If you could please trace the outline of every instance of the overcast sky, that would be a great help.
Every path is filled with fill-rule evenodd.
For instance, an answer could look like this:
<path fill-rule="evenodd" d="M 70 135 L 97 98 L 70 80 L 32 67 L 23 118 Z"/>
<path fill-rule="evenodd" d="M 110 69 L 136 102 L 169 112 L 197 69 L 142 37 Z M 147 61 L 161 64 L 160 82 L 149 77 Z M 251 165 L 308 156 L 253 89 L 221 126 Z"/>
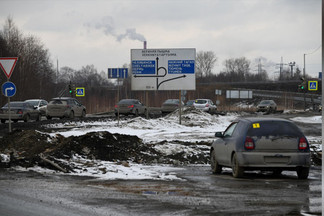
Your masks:
<path fill-rule="evenodd" d="M 302 71 L 304 63 L 303 57 L 306 53 L 306 73 L 314 77 L 321 71 L 322 57 L 321 18 L 321 0 L 106 0 L 102 1 L 96 0 L 0 0 L 0 24 L 2 29 L 7 17 L 11 16 L 18 29 L 26 35 L 31 34 L 39 38 L 49 50 L 54 64 L 59 60 L 59 67 L 67 66 L 77 70 L 84 66 L 93 64 L 99 72 L 103 71 L 107 72 L 107 68 L 116 67 L 122 67 L 124 63 L 130 64 L 130 49 L 143 49 L 143 40 L 147 40 L 147 49 L 164 48 L 196 48 L 196 52 L 203 51 L 213 51 L 218 58 L 217 65 L 212 72 L 217 73 L 224 68 L 223 62 L 229 58 L 245 57 L 252 61 L 261 57 L 268 60 L 262 62 L 265 66 L 272 62 L 273 67 L 267 67 L 270 79 L 277 75 L 282 56 L 284 63 L 295 62 Z M 257 71 L 257 67 L 252 65 L 252 71 Z"/>

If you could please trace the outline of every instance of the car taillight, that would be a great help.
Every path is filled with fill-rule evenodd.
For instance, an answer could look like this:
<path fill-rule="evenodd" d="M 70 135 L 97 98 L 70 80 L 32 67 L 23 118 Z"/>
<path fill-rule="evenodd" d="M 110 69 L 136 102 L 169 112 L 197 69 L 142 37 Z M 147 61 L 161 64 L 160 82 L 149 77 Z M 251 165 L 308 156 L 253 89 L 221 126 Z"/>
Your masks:
<path fill-rule="evenodd" d="M 134 108 L 134 105 L 129 105 L 128 108 Z"/>
<path fill-rule="evenodd" d="M 244 145 L 245 149 L 249 150 L 253 150 L 255 147 L 253 139 L 250 137 L 246 137 Z"/>
<path fill-rule="evenodd" d="M 301 137 L 299 140 L 298 149 L 300 150 L 304 150 L 308 148 L 308 146 L 307 141 L 305 137 Z"/>
<path fill-rule="evenodd" d="M 209 107 L 209 104 L 206 104 L 205 107 Z"/>
<path fill-rule="evenodd" d="M 115 108 L 118 108 L 118 105 L 115 105 Z"/>
<path fill-rule="evenodd" d="M 17 113 L 18 114 L 23 114 L 23 111 L 22 110 L 18 110 Z"/>

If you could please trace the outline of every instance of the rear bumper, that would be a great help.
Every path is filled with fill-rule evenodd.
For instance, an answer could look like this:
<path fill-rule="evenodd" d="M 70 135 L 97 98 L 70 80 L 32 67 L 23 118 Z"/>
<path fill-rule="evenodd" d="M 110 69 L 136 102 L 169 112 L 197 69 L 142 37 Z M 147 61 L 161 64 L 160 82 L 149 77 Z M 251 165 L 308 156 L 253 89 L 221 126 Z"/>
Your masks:
<path fill-rule="evenodd" d="M 11 114 L 10 117 L 12 120 L 23 120 L 23 117 L 25 117 L 21 114 Z M 0 114 L 0 119 L 7 120 L 9 120 L 9 116 L 6 114 Z"/>
<path fill-rule="evenodd" d="M 240 165 L 240 166 L 244 167 L 255 168 L 285 168 L 306 167 L 310 167 L 311 163 L 310 153 L 308 152 L 289 152 L 285 153 L 263 152 L 237 152 L 237 158 Z"/>

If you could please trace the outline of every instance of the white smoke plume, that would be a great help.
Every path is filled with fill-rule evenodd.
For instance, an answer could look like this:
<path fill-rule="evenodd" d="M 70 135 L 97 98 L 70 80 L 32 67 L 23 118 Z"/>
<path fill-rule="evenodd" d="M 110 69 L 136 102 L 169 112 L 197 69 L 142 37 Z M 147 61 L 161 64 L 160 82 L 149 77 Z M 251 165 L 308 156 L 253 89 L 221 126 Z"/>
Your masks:
<path fill-rule="evenodd" d="M 141 34 L 137 33 L 135 28 L 131 28 L 127 29 L 126 30 L 124 34 L 117 34 L 116 32 L 116 28 L 114 27 L 114 23 L 113 18 L 109 16 L 106 16 L 102 18 L 101 21 L 94 23 L 88 23 L 84 24 L 86 27 L 93 28 L 100 30 L 104 30 L 103 31 L 106 35 L 110 35 L 115 37 L 117 41 L 121 41 L 124 39 L 137 40 L 143 42 L 146 40 L 144 36 Z"/>

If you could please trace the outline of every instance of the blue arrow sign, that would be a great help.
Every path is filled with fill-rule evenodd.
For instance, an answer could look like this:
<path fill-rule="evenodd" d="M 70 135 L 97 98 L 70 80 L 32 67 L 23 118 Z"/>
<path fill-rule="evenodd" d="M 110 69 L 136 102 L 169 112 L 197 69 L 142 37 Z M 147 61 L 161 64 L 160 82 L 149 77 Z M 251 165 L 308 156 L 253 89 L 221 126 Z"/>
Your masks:
<path fill-rule="evenodd" d="M 16 91 L 16 87 L 14 83 L 7 81 L 9 82 L 5 82 L 2 86 L 2 91 L 3 95 L 7 97 L 11 97 L 15 95 Z"/>
<path fill-rule="evenodd" d="M 108 68 L 108 78 L 127 78 L 128 76 L 128 68 Z"/>

